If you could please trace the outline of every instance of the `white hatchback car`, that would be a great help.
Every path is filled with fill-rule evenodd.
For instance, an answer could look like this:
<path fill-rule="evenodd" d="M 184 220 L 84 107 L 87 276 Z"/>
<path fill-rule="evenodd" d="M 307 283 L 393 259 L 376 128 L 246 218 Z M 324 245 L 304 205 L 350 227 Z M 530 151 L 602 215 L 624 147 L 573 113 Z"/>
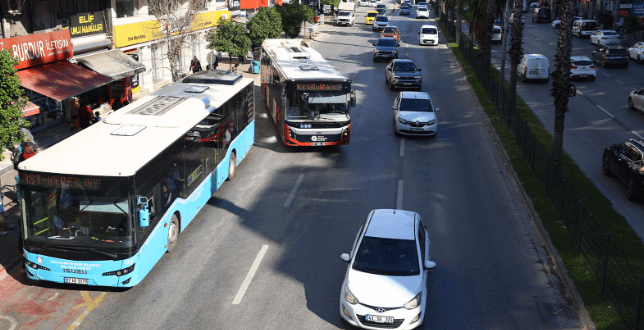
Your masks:
<path fill-rule="evenodd" d="M 429 18 L 429 10 L 425 7 L 418 7 L 416 13 L 416 17 L 417 19 L 424 18 Z"/>
<path fill-rule="evenodd" d="M 594 34 L 590 35 L 590 43 L 600 46 L 601 45 L 620 44 L 620 37 L 618 33 L 613 30 L 597 30 Z"/>
<path fill-rule="evenodd" d="M 437 118 L 435 113 L 441 110 L 438 108 L 434 108 L 429 94 L 422 92 L 400 92 L 399 96 L 395 99 L 392 109 L 394 110 L 394 122 L 396 135 L 404 134 L 407 135 L 422 135 L 435 136 L 437 132 Z"/>
<path fill-rule="evenodd" d="M 436 26 L 432 25 L 422 25 L 419 32 L 419 45 L 438 45 L 439 38 L 438 37 L 438 31 Z"/>
<path fill-rule="evenodd" d="M 629 96 L 628 103 L 629 109 L 644 112 L 644 89 L 639 89 L 641 90 L 632 91 Z"/>
<path fill-rule="evenodd" d="M 637 60 L 639 64 L 640 63 L 644 60 L 644 42 L 638 42 L 631 46 L 628 50 L 629 58 L 630 58 Z"/>
<path fill-rule="evenodd" d="M 594 65 L 592 61 L 588 57 L 584 56 L 571 56 L 571 62 L 570 79 L 589 79 L 593 81 L 596 79 L 596 70 Z"/>
<path fill-rule="evenodd" d="M 358 233 L 350 253 L 341 254 L 341 259 L 349 263 L 341 291 L 339 311 L 342 318 L 352 325 L 368 329 L 393 328 L 406 330 L 416 328 L 423 323 L 428 292 L 427 285 L 427 270 L 435 267 L 436 263 L 429 259 L 430 242 L 426 228 L 418 214 L 410 211 L 387 209 L 379 209 L 371 211 Z"/>

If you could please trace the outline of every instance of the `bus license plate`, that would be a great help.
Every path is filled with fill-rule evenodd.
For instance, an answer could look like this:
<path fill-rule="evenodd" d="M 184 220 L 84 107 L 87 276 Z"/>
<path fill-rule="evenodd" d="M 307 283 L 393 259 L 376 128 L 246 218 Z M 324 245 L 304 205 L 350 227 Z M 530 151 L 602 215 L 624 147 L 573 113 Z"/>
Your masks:
<path fill-rule="evenodd" d="M 328 144 L 325 142 L 314 142 L 313 141 L 312 146 L 325 146 Z"/>
<path fill-rule="evenodd" d="M 64 278 L 65 283 L 70 284 L 78 284 L 87 285 L 88 283 L 88 279 L 78 278 Z"/>
<path fill-rule="evenodd" d="M 370 315 L 366 315 L 366 320 L 378 323 L 392 323 L 394 322 L 394 318 L 390 316 L 382 316 Z"/>

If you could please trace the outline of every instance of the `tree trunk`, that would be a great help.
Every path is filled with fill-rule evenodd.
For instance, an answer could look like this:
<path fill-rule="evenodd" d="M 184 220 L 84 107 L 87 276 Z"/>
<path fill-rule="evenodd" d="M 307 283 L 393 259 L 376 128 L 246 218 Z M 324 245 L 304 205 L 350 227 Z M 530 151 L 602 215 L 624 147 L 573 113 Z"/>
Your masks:
<path fill-rule="evenodd" d="M 573 4 L 572 0 L 564 0 L 560 15 L 561 23 L 558 35 L 558 41 L 557 52 L 555 56 L 555 70 L 552 75 L 553 81 L 550 92 L 554 99 L 555 109 L 554 134 L 552 140 L 552 150 L 550 155 L 550 159 L 553 171 L 558 174 L 561 170 L 561 162 L 564 132 L 564 125 L 565 115 L 568 110 L 568 103 L 570 98 L 576 94 L 574 86 L 570 82 L 570 74 L 571 62 L 570 58 L 572 50 L 572 10 Z"/>
<path fill-rule="evenodd" d="M 514 14 L 512 24 L 511 44 L 509 52 L 511 62 L 510 66 L 510 79 L 508 97 L 513 110 L 516 106 L 516 95 L 517 73 L 517 67 L 524 52 L 522 48 L 523 26 L 521 22 L 521 14 L 522 0 L 515 0 L 514 5 Z"/>
<path fill-rule="evenodd" d="M 456 41 L 457 45 L 460 45 L 462 30 L 462 29 L 463 7 L 465 3 L 465 1 L 463 0 L 459 0 L 459 5 L 458 3 L 456 32 L 457 30 L 456 37 Z"/>
<path fill-rule="evenodd" d="M 479 50 L 478 55 L 483 59 L 483 63 L 487 64 L 487 69 L 489 72 L 489 65 L 491 61 L 491 34 L 494 24 L 494 16 L 496 7 L 495 0 L 487 0 L 486 17 L 479 23 L 482 30 L 480 34 L 479 46 Z"/>

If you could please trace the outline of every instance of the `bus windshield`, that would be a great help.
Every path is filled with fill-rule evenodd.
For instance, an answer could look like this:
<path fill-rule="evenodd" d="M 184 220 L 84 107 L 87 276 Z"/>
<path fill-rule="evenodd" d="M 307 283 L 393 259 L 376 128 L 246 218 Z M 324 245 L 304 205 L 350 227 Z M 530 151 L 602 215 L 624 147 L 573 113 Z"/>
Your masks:
<path fill-rule="evenodd" d="M 290 108 L 287 118 L 288 120 L 299 119 L 306 119 L 310 120 L 321 119 L 329 119 L 346 120 L 349 115 L 349 107 L 347 94 L 337 94 L 325 92 L 320 93 L 304 93 L 299 97 L 295 99 Z"/>
<path fill-rule="evenodd" d="M 24 207 L 24 218 L 27 234 L 27 241 L 46 243 L 45 246 L 54 247 L 119 248 L 130 247 L 134 244 L 132 220 L 128 200 L 127 178 L 86 177 L 72 177 L 64 175 L 34 174 L 22 174 L 21 178 L 21 195 Z"/>

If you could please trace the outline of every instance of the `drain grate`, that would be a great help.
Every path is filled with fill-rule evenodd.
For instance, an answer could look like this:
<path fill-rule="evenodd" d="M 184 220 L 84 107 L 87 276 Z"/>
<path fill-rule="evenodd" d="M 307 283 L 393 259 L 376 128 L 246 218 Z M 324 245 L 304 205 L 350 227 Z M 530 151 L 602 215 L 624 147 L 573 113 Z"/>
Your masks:
<path fill-rule="evenodd" d="M 543 305 L 545 310 L 548 314 L 554 316 L 563 317 L 567 319 L 577 319 L 576 313 L 566 304 L 552 303 L 545 303 L 544 301 Z"/>

